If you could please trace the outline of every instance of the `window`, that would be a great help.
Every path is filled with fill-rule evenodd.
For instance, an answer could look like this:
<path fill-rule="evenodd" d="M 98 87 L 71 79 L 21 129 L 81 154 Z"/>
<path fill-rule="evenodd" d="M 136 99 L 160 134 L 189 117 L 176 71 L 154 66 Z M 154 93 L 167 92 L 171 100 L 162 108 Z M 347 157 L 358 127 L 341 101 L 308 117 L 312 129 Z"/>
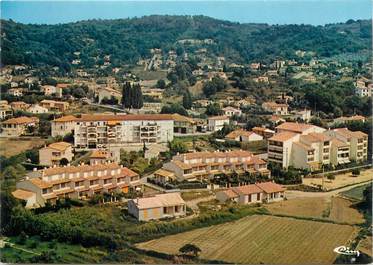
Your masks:
<path fill-rule="evenodd" d="M 258 193 L 257 195 L 257 199 L 259 202 L 260 198 L 260 193 Z"/>
<path fill-rule="evenodd" d="M 42 189 L 42 193 L 44 194 L 48 193 L 48 190 L 46 189 Z"/>

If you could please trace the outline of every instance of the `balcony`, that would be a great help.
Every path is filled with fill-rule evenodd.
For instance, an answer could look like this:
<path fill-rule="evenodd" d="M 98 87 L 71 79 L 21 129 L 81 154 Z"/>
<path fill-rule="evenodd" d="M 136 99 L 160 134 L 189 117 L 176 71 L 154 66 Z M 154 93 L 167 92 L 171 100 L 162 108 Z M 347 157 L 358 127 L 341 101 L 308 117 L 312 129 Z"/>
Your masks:
<path fill-rule="evenodd" d="M 270 145 L 268 147 L 269 152 L 270 151 L 277 151 L 282 153 L 283 152 L 283 148 L 282 146 Z"/>

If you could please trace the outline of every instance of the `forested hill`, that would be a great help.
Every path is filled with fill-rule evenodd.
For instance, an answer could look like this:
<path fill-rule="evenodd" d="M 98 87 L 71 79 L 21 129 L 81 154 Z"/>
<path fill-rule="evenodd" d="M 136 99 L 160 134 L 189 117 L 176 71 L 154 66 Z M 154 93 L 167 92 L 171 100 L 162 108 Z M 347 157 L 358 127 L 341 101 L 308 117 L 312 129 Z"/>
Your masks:
<path fill-rule="evenodd" d="M 160 48 L 166 51 L 187 45 L 179 44 L 176 40 L 187 39 L 212 39 L 215 43 L 203 46 L 210 54 L 224 56 L 232 61 L 239 63 L 246 63 L 257 60 L 264 61 L 279 57 L 291 58 L 296 50 L 314 51 L 318 57 L 327 57 L 344 53 L 352 53 L 370 49 L 371 29 L 371 22 L 367 20 L 351 21 L 344 23 L 321 26 L 299 25 L 240 24 L 199 16 L 149 16 L 140 18 L 111 20 L 92 20 L 73 23 L 54 25 L 34 25 L 17 23 L 13 21 L 1 20 L 2 60 L 3 64 L 45 64 L 69 68 L 72 60 L 77 58 L 74 52 L 81 52 L 80 57 L 83 65 L 88 66 L 95 63 L 93 58 L 101 58 L 105 55 L 111 55 L 111 61 L 113 66 L 125 63 L 134 63 L 140 58 L 150 57 L 150 48 Z M 194 47 L 181 47 L 187 50 Z"/>

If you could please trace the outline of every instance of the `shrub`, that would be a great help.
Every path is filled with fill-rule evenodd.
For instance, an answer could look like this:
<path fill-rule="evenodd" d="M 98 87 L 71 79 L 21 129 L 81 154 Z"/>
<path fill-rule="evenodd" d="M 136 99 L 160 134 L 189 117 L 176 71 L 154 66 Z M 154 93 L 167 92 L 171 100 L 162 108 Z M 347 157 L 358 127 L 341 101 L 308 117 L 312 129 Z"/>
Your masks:
<path fill-rule="evenodd" d="M 328 174 L 326 177 L 328 178 L 326 179 L 333 180 L 335 179 L 335 175 L 331 174 Z"/>
<path fill-rule="evenodd" d="M 357 169 L 354 169 L 351 171 L 353 176 L 357 176 L 360 175 L 360 169 L 356 168 Z"/>

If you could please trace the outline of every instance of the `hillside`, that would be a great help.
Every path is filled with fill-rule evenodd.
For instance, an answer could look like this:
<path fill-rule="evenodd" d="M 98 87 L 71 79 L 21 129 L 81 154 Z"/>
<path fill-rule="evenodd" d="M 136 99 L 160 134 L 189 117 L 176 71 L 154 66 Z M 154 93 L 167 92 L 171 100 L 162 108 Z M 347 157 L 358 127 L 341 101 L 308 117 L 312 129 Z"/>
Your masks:
<path fill-rule="evenodd" d="M 292 58 L 296 50 L 314 51 L 318 57 L 329 57 L 345 53 L 355 53 L 370 49 L 371 29 L 371 21 L 362 20 L 322 26 L 294 25 L 241 24 L 218 20 L 202 16 L 150 16 L 141 18 L 110 20 L 92 20 L 73 23 L 54 25 L 34 25 L 17 23 L 13 21 L 1 20 L 2 64 L 22 64 L 59 66 L 67 70 L 71 67 L 69 63 L 77 57 L 73 52 L 80 52 L 79 58 L 85 68 L 93 65 L 105 55 L 111 55 L 112 66 L 135 63 L 138 59 L 150 57 L 150 48 L 161 48 L 164 52 L 181 47 L 190 52 L 201 47 L 206 48 L 211 55 L 225 56 L 229 61 L 240 63 L 246 63 L 257 60 L 266 62 L 277 57 Z M 193 45 L 182 44 L 176 41 L 184 39 L 212 39 L 214 43 Z"/>

